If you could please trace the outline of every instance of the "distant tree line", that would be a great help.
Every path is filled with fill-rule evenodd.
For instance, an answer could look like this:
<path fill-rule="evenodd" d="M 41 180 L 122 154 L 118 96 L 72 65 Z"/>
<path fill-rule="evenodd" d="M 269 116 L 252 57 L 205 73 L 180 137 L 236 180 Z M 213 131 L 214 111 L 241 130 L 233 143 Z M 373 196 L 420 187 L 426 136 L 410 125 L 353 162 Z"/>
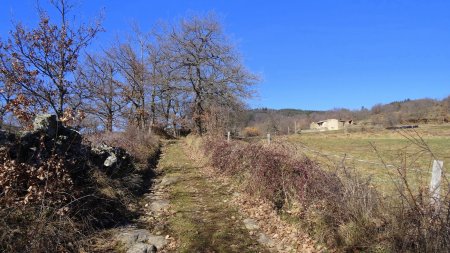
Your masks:
<path fill-rule="evenodd" d="M 58 20 L 54 20 L 44 11 L 39 8 L 39 24 L 30 30 L 20 23 L 15 24 L 8 39 L 0 41 L 0 121 L 4 120 L 6 116 L 12 116 L 25 126 L 38 113 L 47 112 L 55 114 L 64 122 L 71 123 L 92 131 L 111 131 L 132 125 L 142 130 L 159 128 L 176 134 L 179 129 L 190 129 L 200 134 L 230 126 L 244 106 L 243 100 L 252 94 L 251 86 L 259 79 L 244 66 L 237 50 L 227 38 L 217 18 L 212 14 L 184 18 L 173 24 L 158 24 L 150 33 L 145 33 L 136 28 L 128 40 L 117 40 L 113 45 L 93 54 L 86 54 L 85 50 L 103 29 L 99 20 L 90 24 L 76 23 L 72 18 L 73 7 L 68 0 L 51 0 L 58 14 Z"/>
<path fill-rule="evenodd" d="M 309 129 L 309 123 L 332 118 L 346 120 L 353 119 L 357 124 L 370 125 L 392 126 L 402 124 L 435 123 L 446 123 L 450 121 L 450 95 L 442 100 L 430 99 L 418 99 L 414 100 L 408 99 L 401 101 L 392 102 L 387 104 L 377 104 L 369 109 L 363 107 L 358 110 L 352 110 L 341 108 L 337 108 L 325 111 L 308 111 L 292 109 L 285 109 L 277 110 L 265 108 L 255 109 L 246 111 L 246 115 L 242 117 L 242 127 L 250 127 L 259 129 L 260 132 L 267 132 L 285 134 L 289 131 L 292 133 L 296 130 L 305 129 Z"/>

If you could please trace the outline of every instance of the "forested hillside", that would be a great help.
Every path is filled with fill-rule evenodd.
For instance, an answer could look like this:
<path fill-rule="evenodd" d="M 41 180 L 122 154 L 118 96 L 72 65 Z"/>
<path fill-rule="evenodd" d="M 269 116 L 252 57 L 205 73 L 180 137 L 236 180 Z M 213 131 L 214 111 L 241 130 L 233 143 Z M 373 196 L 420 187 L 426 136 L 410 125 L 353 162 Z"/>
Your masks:
<path fill-rule="evenodd" d="M 374 105 L 371 109 L 363 108 L 356 110 L 351 110 L 340 108 L 324 111 L 303 110 L 293 109 L 282 109 L 278 110 L 266 108 L 252 109 L 245 112 L 243 123 L 244 127 L 254 127 L 263 132 L 267 131 L 285 134 L 289 129 L 292 134 L 297 125 L 297 130 L 304 129 L 309 129 L 309 123 L 331 118 L 342 119 L 353 119 L 357 124 L 368 125 L 393 126 L 401 124 L 446 123 L 450 121 L 450 95 L 442 100 L 434 99 L 418 99 L 414 100 L 408 99 L 401 101 L 392 102 L 387 104 L 380 104 Z"/>

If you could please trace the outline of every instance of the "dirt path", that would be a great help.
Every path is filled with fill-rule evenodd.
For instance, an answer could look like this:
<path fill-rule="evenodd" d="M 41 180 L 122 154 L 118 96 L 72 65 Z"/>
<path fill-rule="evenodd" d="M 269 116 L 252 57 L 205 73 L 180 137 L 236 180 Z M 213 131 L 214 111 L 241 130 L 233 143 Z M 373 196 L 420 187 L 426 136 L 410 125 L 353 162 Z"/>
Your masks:
<path fill-rule="evenodd" d="M 207 167 L 200 166 L 186 155 L 191 151 L 184 146 L 184 141 L 173 141 L 165 143 L 157 171 L 158 175 L 150 191 L 142 197 L 138 206 L 142 215 L 127 226 L 109 231 L 107 247 L 99 248 L 98 252 L 115 252 L 138 253 L 163 252 L 215 253 L 228 252 L 325 252 L 325 248 L 321 248 L 306 235 L 298 231 L 296 227 L 288 224 L 280 219 L 279 215 L 268 205 L 243 193 L 234 192 L 233 183 L 228 180 L 221 179 Z"/>
<path fill-rule="evenodd" d="M 213 179 L 202 174 L 192 161 L 188 158 L 179 142 L 166 145 L 157 169 L 165 175 L 155 189 L 155 193 L 167 196 L 170 203 L 167 207 L 165 233 L 169 234 L 176 252 L 269 252 L 258 243 L 256 236 L 250 234 L 244 224 L 243 219 L 237 211 L 228 204 L 232 195 L 231 191 L 224 185 L 216 184 Z M 171 251 L 170 246 L 166 251 Z"/>

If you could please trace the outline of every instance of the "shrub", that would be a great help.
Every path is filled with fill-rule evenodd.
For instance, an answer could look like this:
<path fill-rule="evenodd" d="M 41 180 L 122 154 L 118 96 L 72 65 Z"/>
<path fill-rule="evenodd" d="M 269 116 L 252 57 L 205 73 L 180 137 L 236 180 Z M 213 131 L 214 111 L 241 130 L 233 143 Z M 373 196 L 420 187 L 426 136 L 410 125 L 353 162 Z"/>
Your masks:
<path fill-rule="evenodd" d="M 246 137 L 254 137 L 259 136 L 261 135 L 261 131 L 258 128 L 254 127 L 245 127 L 243 130 L 243 135 Z"/>
<path fill-rule="evenodd" d="M 293 204 L 300 205 L 301 209 L 298 215 L 312 234 L 320 241 L 332 246 L 338 246 L 347 249 L 366 249 L 373 241 L 373 236 L 380 223 L 375 222 L 375 218 L 378 214 L 378 204 L 377 194 L 370 187 L 369 182 L 363 180 L 347 168 L 334 172 L 329 172 L 321 169 L 318 164 L 306 157 L 296 156 L 292 147 L 275 143 L 268 145 L 256 143 L 233 142 L 229 143 L 219 140 L 209 139 L 204 142 L 204 152 L 209 158 L 211 165 L 221 173 L 228 175 L 246 175 L 244 186 L 247 191 L 271 202 L 276 209 L 281 212 L 285 209 L 289 209 Z M 343 176 L 347 180 L 341 180 Z"/>
<path fill-rule="evenodd" d="M 91 229 L 91 223 L 87 217 L 101 218 L 96 213 L 95 205 L 86 205 L 89 199 L 84 196 L 95 196 L 94 186 L 88 175 L 93 166 L 87 163 L 88 150 L 80 145 L 81 139 L 75 134 L 71 136 L 67 129 L 59 129 L 67 135 L 50 136 L 45 131 L 27 132 L 20 137 L 10 136 L 7 144 L 2 146 L 0 156 L 0 251 L 11 252 L 22 252 L 26 251 L 37 252 L 62 252 L 75 251 L 75 245 L 79 243 L 79 237 L 86 231 Z M 81 206 L 87 206 L 81 210 L 75 208 Z"/>
<path fill-rule="evenodd" d="M 308 203 L 312 196 L 324 198 L 330 192 L 340 192 L 337 186 L 329 191 L 315 180 L 322 176 L 321 180 L 330 181 L 328 185 L 336 186 L 337 184 L 331 181 L 337 180 L 335 176 L 319 169 L 317 165 L 309 159 L 305 157 L 300 158 L 293 156 L 291 152 L 285 147 L 277 145 L 272 145 L 268 146 L 258 143 L 231 142 L 231 143 L 209 139 L 203 147 L 207 147 L 204 151 L 210 158 L 211 165 L 216 168 L 221 172 L 230 175 L 234 175 L 239 172 L 248 174 L 247 182 L 248 188 L 253 192 L 270 201 L 280 210 L 286 202 L 297 202 L 301 200 L 304 203 Z"/>
<path fill-rule="evenodd" d="M 53 116 L 44 116 L 40 118 L 42 124 L 35 124 L 35 130 L 17 135 L 0 131 L 0 252 L 77 252 L 86 243 L 85 238 L 94 231 L 122 224 L 134 218 L 136 213 L 128 207 L 137 201 L 136 195 L 141 194 L 142 190 L 149 181 L 152 167 L 158 155 L 159 145 L 153 137 L 137 132 L 128 132 L 123 135 L 111 135 L 99 139 L 117 143 L 132 150 L 138 156 L 135 160 L 143 163 L 147 162 L 147 166 L 136 169 L 129 154 L 121 148 L 105 147 L 99 151 L 82 142 L 81 137 L 76 131 L 65 127 Z M 105 165 L 105 159 L 113 153 L 115 156 L 115 162 Z"/>
<path fill-rule="evenodd" d="M 397 170 L 396 184 L 397 192 L 387 198 L 382 198 L 369 180 L 358 174 L 355 168 L 349 168 L 343 163 L 337 164 L 333 172 L 322 170 L 318 164 L 306 157 L 297 156 L 293 147 L 274 142 L 270 145 L 256 144 L 235 141 L 228 143 L 221 140 L 204 139 L 203 150 L 212 165 L 219 172 L 231 176 L 244 175 L 243 187 L 251 193 L 270 201 L 277 210 L 282 212 L 292 206 L 300 206 L 300 210 L 292 213 L 299 218 L 302 227 L 307 229 L 317 240 L 342 251 L 389 252 L 448 252 L 450 248 L 450 197 L 447 178 L 444 176 L 443 187 L 446 192 L 442 195 L 439 207 L 433 204 L 427 185 L 420 186 L 419 189 L 413 189 L 411 180 L 414 170 L 409 171 L 404 160 Z M 411 133 L 403 135 L 420 150 L 413 156 L 416 160 L 418 155 L 429 154 L 435 157 L 422 138 Z M 418 172 L 415 178 L 424 175 Z"/>
<path fill-rule="evenodd" d="M 49 206 L 35 205 L 27 205 L 20 208 L 15 207 L 1 208 L 0 213 L 1 217 L 0 222 L 0 252 L 77 252 L 77 249 L 82 247 L 82 243 L 85 236 L 84 232 L 91 228 L 70 215 L 62 215 L 55 209 Z"/>
<path fill-rule="evenodd" d="M 390 204 L 386 212 L 389 219 L 389 225 L 386 229 L 386 233 L 390 236 L 393 250 L 396 251 L 405 251 L 409 250 L 419 252 L 449 252 L 450 248 L 450 197 L 448 193 L 448 181 L 443 183 L 447 192 L 441 195 L 439 207 L 431 201 L 432 197 L 427 186 L 422 187 L 418 190 L 413 189 L 408 178 L 403 173 L 399 175 L 400 180 L 397 185 L 398 191 L 398 195 Z"/>
<path fill-rule="evenodd" d="M 94 134 L 86 137 L 90 144 L 90 145 L 97 146 L 103 143 L 114 147 L 120 147 L 124 149 L 134 157 L 138 163 L 146 163 L 148 158 L 156 153 L 159 148 L 159 142 L 158 138 L 153 135 L 146 132 L 141 131 L 135 127 L 130 126 L 123 132 L 107 132 Z"/>

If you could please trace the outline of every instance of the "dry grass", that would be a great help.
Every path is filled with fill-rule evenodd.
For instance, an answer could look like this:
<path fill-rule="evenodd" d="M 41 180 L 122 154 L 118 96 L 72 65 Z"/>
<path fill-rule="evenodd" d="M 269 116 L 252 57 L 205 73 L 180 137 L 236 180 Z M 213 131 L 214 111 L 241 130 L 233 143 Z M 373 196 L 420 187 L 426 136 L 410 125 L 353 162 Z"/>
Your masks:
<path fill-rule="evenodd" d="M 282 214 L 285 210 L 290 216 L 298 217 L 299 226 L 307 229 L 318 241 L 343 251 L 388 252 L 442 252 L 450 250 L 450 195 L 447 178 L 444 178 L 441 197 L 442 201 L 438 209 L 433 203 L 428 188 L 430 177 L 429 168 L 431 159 L 448 159 L 449 137 L 438 135 L 448 129 L 441 126 L 436 128 L 432 127 L 423 131 L 403 131 L 397 132 L 383 131 L 347 134 L 334 132 L 293 136 L 287 139 L 279 138 L 270 145 L 233 142 L 229 144 L 222 141 L 207 141 L 204 146 L 212 164 L 220 172 L 234 177 L 238 174 L 248 175 L 241 183 L 252 189 L 252 193 L 258 193 L 263 198 L 270 199 Z M 300 157 L 305 154 L 310 156 L 308 160 L 313 166 L 305 166 Z M 294 205 L 278 205 L 280 197 L 285 199 L 283 203 L 294 203 Z M 373 161 L 375 168 L 367 167 L 367 161 Z M 298 200 L 298 210 L 291 210 L 295 205 Z M 441 152 L 433 153 L 436 148 Z M 311 162 L 317 159 L 319 163 Z M 299 170 L 291 168 L 303 168 Z"/>
<path fill-rule="evenodd" d="M 0 252 L 77 252 L 82 248 L 88 248 L 91 235 L 95 232 L 122 224 L 132 219 L 137 214 L 135 208 L 138 198 L 149 181 L 154 164 L 158 158 L 159 143 L 153 138 L 135 132 L 136 134 L 107 136 L 109 141 L 129 146 L 137 156 L 135 160 L 147 165 L 137 168 L 130 162 L 131 158 L 122 153 L 120 159 L 126 160 L 120 168 L 114 168 L 124 173 L 109 173 L 103 166 L 103 160 L 99 159 L 89 146 L 80 144 L 75 146 L 57 144 L 52 138 L 46 142 L 35 144 L 34 154 L 24 153 L 19 156 L 13 156 L 16 150 L 24 150 L 30 146 L 23 148 L 18 140 L 8 146 L 3 147 L 0 157 L 0 231 Z M 41 140 L 47 140 L 49 137 L 43 136 Z"/>
<path fill-rule="evenodd" d="M 374 130 L 363 132 L 359 132 L 345 133 L 344 131 L 312 133 L 297 135 L 292 135 L 285 139 L 279 140 L 282 142 L 287 141 L 295 145 L 298 151 L 304 153 L 313 159 L 319 162 L 323 167 L 334 169 L 336 162 L 341 162 L 344 158 L 347 165 L 357 168 L 361 174 L 371 177 L 376 186 L 383 192 L 389 193 L 396 190 L 392 178 L 396 173 L 394 167 L 404 166 L 405 160 L 408 164 L 406 166 L 415 172 L 410 174 L 410 179 L 417 186 L 428 184 L 430 176 L 432 160 L 436 158 L 444 161 L 444 166 L 450 163 L 450 125 L 424 125 L 415 130 L 404 130 L 400 131 L 382 130 Z M 435 157 L 432 157 L 430 153 L 422 152 L 420 148 L 405 137 L 405 135 L 416 135 L 415 131 L 424 140 L 431 150 Z M 380 158 L 382 158 L 386 164 L 395 165 L 386 167 Z M 399 159 L 400 155 L 404 159 Z"/>
<path fill-rule="evenodd" d="M 134 157 L 136 162 L 145 164 L 148 158 L 157 152 L 159 148 L 159 138 L 154 135 L 143 132 L 132 126 L 130 126 L 123 132 L 114 132 L 108 133 L 108 132 L 85 136 L 90 145 L 98 145 L 104 143 L 110 146 L 116 147 L 120 147 L 124 149 Z"/>
<path fill-rule="evenodd" d="M 169 216 L 168 234 L 169 234 L 178 240 L 176 252 L 267 252 L 263 248 L 256 244 L 256 239 L 249 235 L 247 230 L 243 227 L 237 212 L 226 203 L 230 195 L 228 187 L 219 183 L 216 178 L 205 176 L 201 168 L 190 159 L 186 155 L 180 142 L 166 145 L 164 155 L 158 166 L 160 171 L 167 177 L 181 178 L 166 189 L 170 192 L 171 211 L 174 215 Z M 190 144 L 195 145 L 194 141 Z"/>
<path fill-rule="evenodd" d="M 369 183 L 345 168 L 332 172 L 323 170 L 313 161 L 305 157 L 300 157 L 293 153 L 289 146 L 276 144 L 267 145 L 256 143 L 250 144 L 242 142 L 227 143 L 223 141 L 210 139 L 204 142 L 203 148 L 210 161 L 211 165 L 216 168 L 218 173 L 239 179 L 243 188 L 250 194 L 270 202 L 278 213 L 296 217 L 302 224 L 297 225 L 305 228 L 320 242 L 332 247 L 336 247 L 344 249 L 362 249 L 378 242 L 371 240 L 373 232 L 382 224 L 374 221 L 379 209 L 377 193 L 371 189 Z M 340 180 L 340 174 L 345 174 L 346 181 Z M 357 232 L 350 228 L 357 227 Z"/>

